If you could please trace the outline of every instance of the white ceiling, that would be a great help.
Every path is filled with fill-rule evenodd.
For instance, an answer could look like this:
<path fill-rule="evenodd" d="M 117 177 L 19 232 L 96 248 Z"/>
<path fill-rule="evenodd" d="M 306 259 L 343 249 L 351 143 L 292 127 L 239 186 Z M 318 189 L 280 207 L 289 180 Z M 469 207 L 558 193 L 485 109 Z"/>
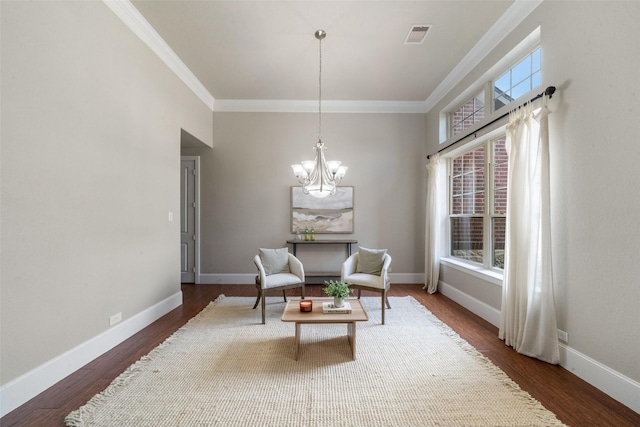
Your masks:
<path fill-rule="evenodd" d="M 472 49 L 513 4 L 513 0 L 488 1 L 250 1 L 174 1 L 132 1 L 132 3 L 216 100 L 318 100 L 319 46 L 314 34 L 317 29 L 323 29 L 328 33 L 322 44 L 322 100 L 351 101 L 426 101 Z M 422 45 L 405 45 L 404 40 L 415 23 L 433 25 Z"/>

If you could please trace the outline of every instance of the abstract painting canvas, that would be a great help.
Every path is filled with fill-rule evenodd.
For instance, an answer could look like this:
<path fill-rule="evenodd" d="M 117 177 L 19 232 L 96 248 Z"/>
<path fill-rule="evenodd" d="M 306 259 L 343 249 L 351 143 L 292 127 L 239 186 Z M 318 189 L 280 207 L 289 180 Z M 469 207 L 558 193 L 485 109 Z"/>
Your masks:
<path fill-rule="evenodd" d="M 354 232 L 354 187 L 337 187 L 335 195 L 322 198 L 316 198 L 310 195 L 304 195 L 302 187 L 291 187 L 291 232 L 295 234 L 299 233 L 303 233 L 306 228 L 313 229 L 316 234 L 349 234 Z"/>

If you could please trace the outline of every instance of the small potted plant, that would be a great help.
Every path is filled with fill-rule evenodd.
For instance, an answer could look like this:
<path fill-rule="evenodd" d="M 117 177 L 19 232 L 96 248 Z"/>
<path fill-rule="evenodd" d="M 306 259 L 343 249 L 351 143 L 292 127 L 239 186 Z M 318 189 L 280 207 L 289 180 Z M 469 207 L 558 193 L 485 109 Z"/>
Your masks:
<path fill-rule="evenodd" d="M 329 296 L 334 298 L 334 307 L 339 308 L 344 305 L 344 299 L 350 295 L 354 291 L 349 288 L 349 283 L 340 280 L 336 281 L 331 280 L 327 282 L 324 282 L 328 285 L 323 289 L 325 293 Z"/>

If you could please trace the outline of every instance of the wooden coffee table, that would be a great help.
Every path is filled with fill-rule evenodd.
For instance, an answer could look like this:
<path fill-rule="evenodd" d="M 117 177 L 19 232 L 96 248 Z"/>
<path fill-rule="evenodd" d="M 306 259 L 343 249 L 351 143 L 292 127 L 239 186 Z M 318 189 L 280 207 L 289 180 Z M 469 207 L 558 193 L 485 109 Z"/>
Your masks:
<path fill-rule="evenodd" d="M 313 305 L 311 312 L 301 312 L 299 308 L 299 300 L 289 301 L 286 306 L 283 314 L 281 320 L 285 322 L 295 322 L 295 343 L 296 347 L 295 360 L 298 360 L 300 345 L 300 328 L 302 324 L 311 324 L 344 323 L 347 325 L 347 335 L 352 351 L 352 356 L 355 361 L 356 357 L 356 321 L 368 321 L 368 315 L 362 306 L 360 301 L 356 299 L 348 299 L 351 306 L 352 312 L 348 314 L 339 314 L 335 313 L 329 314 L 324 314 L 322 308 L 322 303 L 332 301 L 332 299 L 312 299 Z"/>

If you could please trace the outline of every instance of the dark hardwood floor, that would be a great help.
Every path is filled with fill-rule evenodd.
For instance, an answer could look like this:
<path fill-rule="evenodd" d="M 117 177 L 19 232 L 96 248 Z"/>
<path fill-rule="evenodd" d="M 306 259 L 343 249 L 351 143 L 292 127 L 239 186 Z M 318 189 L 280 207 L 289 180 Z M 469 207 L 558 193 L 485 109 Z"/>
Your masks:
<path fill-rule="evenodd" d="M 563 368 L 547 364 L 518 354 L 497 338 L 497 328 L 440 294 L 431 295 L 422 290 L 420 285 L 392 284 L 390 296 L 412 296 L 504 371 L 525 390 L 558 416 L 560 420 L 571 426 L 640 426 L 640 415 L 581 380 Z M 255 287 L 251 285 L 182 285 L 184 304 L 169 313 L 132 337 L 18 408 L 0 419 L 0 425 L 4 427 L 22 426 L 55 427 L 64 426 L 64 419 L 67 414 L 87 402 L 92 396 L 106 388 L 110 382 L 127 368 L 158 345 L 221 294 L 229 296 L 256 296 Z M 307 285 L 307 296 L 323 296 L 321 285 Z M 256 311 L 256 322 L 260 317 L 259 307 Z"/>

